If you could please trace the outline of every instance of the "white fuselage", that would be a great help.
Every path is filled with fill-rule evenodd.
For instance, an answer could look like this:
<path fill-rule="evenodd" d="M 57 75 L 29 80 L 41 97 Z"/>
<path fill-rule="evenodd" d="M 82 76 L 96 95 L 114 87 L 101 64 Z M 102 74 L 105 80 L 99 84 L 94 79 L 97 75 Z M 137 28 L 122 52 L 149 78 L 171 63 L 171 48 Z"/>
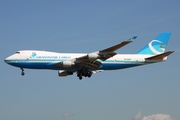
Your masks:
<path fill-rule="evenodd" d="M 77 70 L 80 68 L 76 66 L 68 67 L 70 68 L 65 68 L 62 66 L 57 66 L 55 65 L 56 63 L 70 60 L 86 55 L 87 54 L 79 53 L 60 53 L 44 51 L 30 50 L 21 50 L 23 51 L 19 51 L 5 59 L 5 62 L 9 64 L 20 68 L 39 69 L 43 69 L 62 70 Z M 98 59 L 102 64 L 103 65 L 99 66 L 98 70 L 111 70 L 127 68 L 131 67 L 138 66 L 151 63 L 155 63 L 152 61 L 145 61 L 145 58 L 151 57 L 153 55 L 134 54 L 118 54 L 104 61 Z"/>

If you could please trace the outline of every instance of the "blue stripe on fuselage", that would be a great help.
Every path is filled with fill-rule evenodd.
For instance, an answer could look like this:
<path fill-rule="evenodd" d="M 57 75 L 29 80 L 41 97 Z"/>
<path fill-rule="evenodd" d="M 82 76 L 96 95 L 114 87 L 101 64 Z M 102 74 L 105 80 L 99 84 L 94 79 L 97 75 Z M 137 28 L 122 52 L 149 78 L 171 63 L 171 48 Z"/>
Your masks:
<path fill-rule="evenodd" d="M 58 62 L 60 61 L 34 61 L 18 60 L 20 61 L 12 60 L 8 60 L 10 61 L 5 61 L 9 64 L 13 66 L 15 66 L 21 68 L 38 69 L 44 69 L 61 70 L 77 70 L 80 68 L 77 66 L 73 66 L 70 68 L 65 68 L 61 66 L 57 66 L 53 64 Z M 143 65 L 145 64 L 141 62 L 125 61 L 118 62 L 106 61 L 107 62 L 102 62 L 102 65 L 97 69 L 100 70 L 107 70 L 122 69 L 132 67 Z"/>
<path fill-rule="evenodd" d="M 143 65 L 145 64 L 132 64 L 120 63 L 108 64 L 104 63 L 106 64 L 102 64 L 99 68 L 101 70 L 111 70 L 122 69 L 132 67 Z"/>

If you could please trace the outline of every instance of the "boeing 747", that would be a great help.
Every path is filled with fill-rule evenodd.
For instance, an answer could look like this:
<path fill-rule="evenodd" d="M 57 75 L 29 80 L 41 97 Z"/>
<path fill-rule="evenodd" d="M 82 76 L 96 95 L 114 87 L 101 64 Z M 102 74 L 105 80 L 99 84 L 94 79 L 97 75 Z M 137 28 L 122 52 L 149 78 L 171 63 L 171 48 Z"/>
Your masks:
<path fill-rule="evenodd" d="M 100 71 L 108 70 L 112 70 L 123 69 L 133 67 L 155 63 L 165 61 L 170 54 L 174 52 L 175 51 L 169 51 L 165 52 L 165 49 L 171 35 L 171 32 L 162 32 L 161 34 L 151 41 L 144 47 L 138 52 L 135 54 L 117 54 L 115 51 L 120 48 L 134 41 L 137 37 L 138 36 L 135 36 L 131 38 L 113 46 L 95 52 L 89 53 L 83 54 L 85 53 L 61 53 L 44 51 L 32 50 L 24 50 L 18 51 L 14 54 L 8 57 L 4 60 L 7 64 L 20 68 L 22 72 L 21 73 L 22 76 L 25 75 L 24 68 L 31 69 L 42 69 L 57 70 L 59 76 L 64 76 L 73 75 L 73 73 L 76 73 L 80 80 L 81 80 L 83 76 L 86 77 L 91 77 L 93 73 L 102 72 Z"/>

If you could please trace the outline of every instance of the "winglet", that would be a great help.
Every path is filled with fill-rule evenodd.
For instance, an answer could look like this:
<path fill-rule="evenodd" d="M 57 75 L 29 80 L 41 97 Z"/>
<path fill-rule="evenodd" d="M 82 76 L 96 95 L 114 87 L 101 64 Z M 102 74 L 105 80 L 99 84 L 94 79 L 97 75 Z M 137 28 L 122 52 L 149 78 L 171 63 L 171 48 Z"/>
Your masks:
<path fill-rule="evenodd" d="M 133 38 L 128 39 L 128 41 L 133 41 L 138 37 L 136 36 L 131 37 Z"/>

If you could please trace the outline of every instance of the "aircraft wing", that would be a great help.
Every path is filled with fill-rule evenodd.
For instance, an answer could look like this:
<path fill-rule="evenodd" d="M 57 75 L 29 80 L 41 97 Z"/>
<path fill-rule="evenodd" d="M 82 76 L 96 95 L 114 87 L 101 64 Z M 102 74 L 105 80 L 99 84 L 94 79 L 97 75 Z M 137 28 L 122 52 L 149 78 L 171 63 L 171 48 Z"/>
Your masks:
<path fill-rule="evenodd" d="M 134 41 L 137 37 L 138 36 L 133 36 L 133 37 L 120 43 L 115 45 L 102 50 L 96 52 L 90 53 L 84 56 L 76 58 L 74 61 L 76 65 L 83 66 L 87 67 L 93 70 L 96 70 L 101 64 L 101 62 L 97 61 L 97 59 L 104 60 L 108 59 L 108 58 L 112 57 L 118 53 L 113 52 L 120 48 Z"/>
<path fill-rule="evenodd" d="M 102 50 L 100 50 L 96 52 L 90 53 L 80 57 L 75 58 L 70 60 L 73 64 L 74 63 L 75 66 L 79 66 L 80 68 L 85 67 L 92 69 L 90 70 L 95 70 L 100 66 L 101 66 L 102 63 L 99 60 L 98 62 L 98 58 L 100 60 L 105 60 L 110 58 L 111 57 L 112 57 L 118 53 L 113 52 L 120 48 L 134 41 L 137 37 L 138 36 L 135 36 L 131 38 L 120 43 L 115 45 Z M 56 65 L 60 65 L 60 66 L 64 64 L 61 62 L 54 64 Z"/>
<path fill-rule="evenodd" d="M 120 43 L 115 45 L 102 50 L 100 50 L 96 52 L 91 53 L 84 56 L 80 57 L 75 60 L 77 60 L 81 61 L 81 60 L 85 61 L 83 60 L 88 60 L 89 58 L 93 58 L 98 57 L 95 59 L 105 60 L 111 57 L 112 57 L 118 53 L 113 52 L 120 48 L 134 41 L 137 37 L 138 36 L 133 36 L 133 37 Z"/>

